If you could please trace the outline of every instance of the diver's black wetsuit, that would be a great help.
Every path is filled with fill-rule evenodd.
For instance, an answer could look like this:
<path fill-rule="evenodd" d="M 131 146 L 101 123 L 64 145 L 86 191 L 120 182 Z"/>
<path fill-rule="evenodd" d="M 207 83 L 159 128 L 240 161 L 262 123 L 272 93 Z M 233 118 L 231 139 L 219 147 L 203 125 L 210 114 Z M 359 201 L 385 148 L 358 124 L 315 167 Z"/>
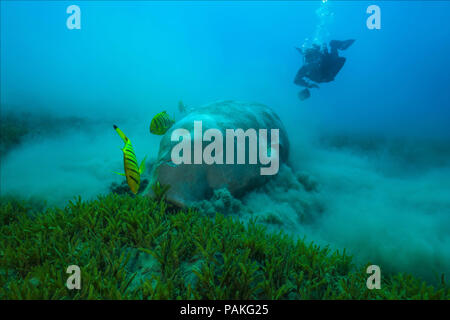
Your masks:
<path fill-rule="evenodd" d="M 293 82 L 298 85 L 307 88 L 301 91 L 299 96 L 301 100 L 307 99 L 310 96 L 308 88 L 318 88 L 317 83 L 329 82 L 333 81 L 338 72 L 341 70 L 346 60 L 345 58 L 338 55 L 338 50 L 346 50 L 355 40 L 348 40 L 344 41 L 332 40 L 329 45 L 330 47 L 330 52 L 325 44 L 323 44 L 321 49 L 316 43 L 310 48 L 303 50 L 297 48 L 304 57 L 304 63 L 298 72 Z"/>

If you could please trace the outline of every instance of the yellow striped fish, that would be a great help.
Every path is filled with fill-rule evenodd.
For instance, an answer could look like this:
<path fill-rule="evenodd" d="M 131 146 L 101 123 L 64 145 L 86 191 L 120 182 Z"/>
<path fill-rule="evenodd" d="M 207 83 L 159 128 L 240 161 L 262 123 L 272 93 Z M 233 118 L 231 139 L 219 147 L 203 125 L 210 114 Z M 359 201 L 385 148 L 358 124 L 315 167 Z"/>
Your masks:
<path fill-rule="evenodd" d="M 121 137 L 125 144 L 124 148 L 122 149 L 124 156 L 124 166 L 125 174 L 115 172 L 118 174 L 126 177 L 127 182 L 131 190 L 135 194 L 137 194 L 140 184 L 140 176 L 145 169 L 145 158 L 141 163 L 139 167 L 131 142 L 119 128 L 115 125 L 113 125 L 114 128 L 119 135 Z"/>
<path fill-rule="evenodd" d="M 162 135 L 166 133 L 175 122 L 174 120 L 170 118 L 166 111 L 165 111 L 158 113 L 152 120 L 150 126 L 150 132 L 157 135 Z"/>

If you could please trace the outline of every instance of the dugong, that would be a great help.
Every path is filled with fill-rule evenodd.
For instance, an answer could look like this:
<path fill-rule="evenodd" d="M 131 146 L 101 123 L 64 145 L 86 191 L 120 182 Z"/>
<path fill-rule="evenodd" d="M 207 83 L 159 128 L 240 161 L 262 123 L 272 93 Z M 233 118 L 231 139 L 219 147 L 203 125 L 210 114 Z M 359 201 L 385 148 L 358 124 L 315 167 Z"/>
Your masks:
<path fill-rule="evenodd" d="M 270 156 L 273 152 L 277 158 L 279 167 L 288 161 L 289 149 L 289 143 L 286 131 L 280 119 L 272 109 L 262 104 L 227 100 L 212 103 L 193 109 L 170 128 L 162 138 L 160 145 L 157 159 L 152 168 L 149 186 L 146 191 L 148 196 L 152 196 L 153 192 L 151 186 L 158 181 L 162 185 L 171 185 L 166 195 L 166 200 L 180 207 L 186 207 L 197 201 L 210 199 L 213 195 L 215 190 L 225 188 L 235 197 L 239 197 L 256 187 L 262 185 L 275 174 L 261 175 L 261 168 L 267 168 L 271 164 L 261 164 L 259 157 L 256 164 L 249 164 L 249 138 L 245 144 L 246 148 L 245 163 L 239 164 L 235 160 L 233 165 L 225 160 L 230 147 L 227 151 L 226 137 L 227 129 L 242 129 L 245 133 L 246 129 L 253 129 L 258 133 L 262 129 L 267 129 L 267 149 L 266 154 Z M 191 160 L 194 159 L 194 144 L 203 138 L 201 149 L 203 150 L 216 139 L 214 137 L 207 141 L 198 134 L 194 134 L 194 122 L 199 123 L 200 120 L 203 136 L 208 129 L 217 129 L 223 135 L 223 164 L 215 163 L 207 164 L 203 160 L 201 164 L 194 164 L 194 160 L 189 164 L 183 163 L 175 164 L 172 152 L 174 147 L 184 140 L 183 136 L 171 141 L 172 135 L 183 129 L 185 133 L 190 134 L 191 142 Z M 278 129 L 278 152 L 271 149 L 272 135 L 271 129 Z M 237 159 L 237 141 L 235 137 L 234 142 L 234 158 Z M 258 144 L 260 139 L 258 135 Z"/>

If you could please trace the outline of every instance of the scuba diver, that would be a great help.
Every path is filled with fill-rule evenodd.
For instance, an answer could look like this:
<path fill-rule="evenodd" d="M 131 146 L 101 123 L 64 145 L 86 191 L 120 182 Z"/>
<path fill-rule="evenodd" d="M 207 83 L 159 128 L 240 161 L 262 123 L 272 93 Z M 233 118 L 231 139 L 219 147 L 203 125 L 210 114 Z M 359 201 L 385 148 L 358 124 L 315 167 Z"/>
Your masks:
<path fill-rule="evenodd" d="M 352 39 L 343 41 L 333 40 L 329 42 L 330 52 L 325 42 L 321 47 L 314 43 L 311 48 L 302 49 L 296 48 L 303 56 L 303 65 L 298 72 L 293 83 L 306 88 L 299 92 L 299 98 L 302 101 L 310 97 L 310 88 L 319 88 L 318 83 L 331 82 L 343 66 L 346 60 L 344 57 L 340 57 L 337 50 L 345 50 L 352 45 L 355 40 Z"/>

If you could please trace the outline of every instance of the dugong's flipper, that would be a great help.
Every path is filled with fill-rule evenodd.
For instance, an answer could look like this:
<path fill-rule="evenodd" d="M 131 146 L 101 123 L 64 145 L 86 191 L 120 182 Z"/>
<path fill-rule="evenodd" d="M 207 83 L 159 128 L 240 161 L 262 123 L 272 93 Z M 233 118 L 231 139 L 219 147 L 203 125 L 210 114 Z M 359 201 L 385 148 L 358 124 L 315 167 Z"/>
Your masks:
<path fill-rule="evenodd" d="M 331 40 L 329 44 L 330 47 L 333 52 L 334 49 L 341 50 L 345 50 L 353 44 L 355 40 L 353 39 L 351 39 L 349 40 L 342 41 L 338 40 Z"/>

